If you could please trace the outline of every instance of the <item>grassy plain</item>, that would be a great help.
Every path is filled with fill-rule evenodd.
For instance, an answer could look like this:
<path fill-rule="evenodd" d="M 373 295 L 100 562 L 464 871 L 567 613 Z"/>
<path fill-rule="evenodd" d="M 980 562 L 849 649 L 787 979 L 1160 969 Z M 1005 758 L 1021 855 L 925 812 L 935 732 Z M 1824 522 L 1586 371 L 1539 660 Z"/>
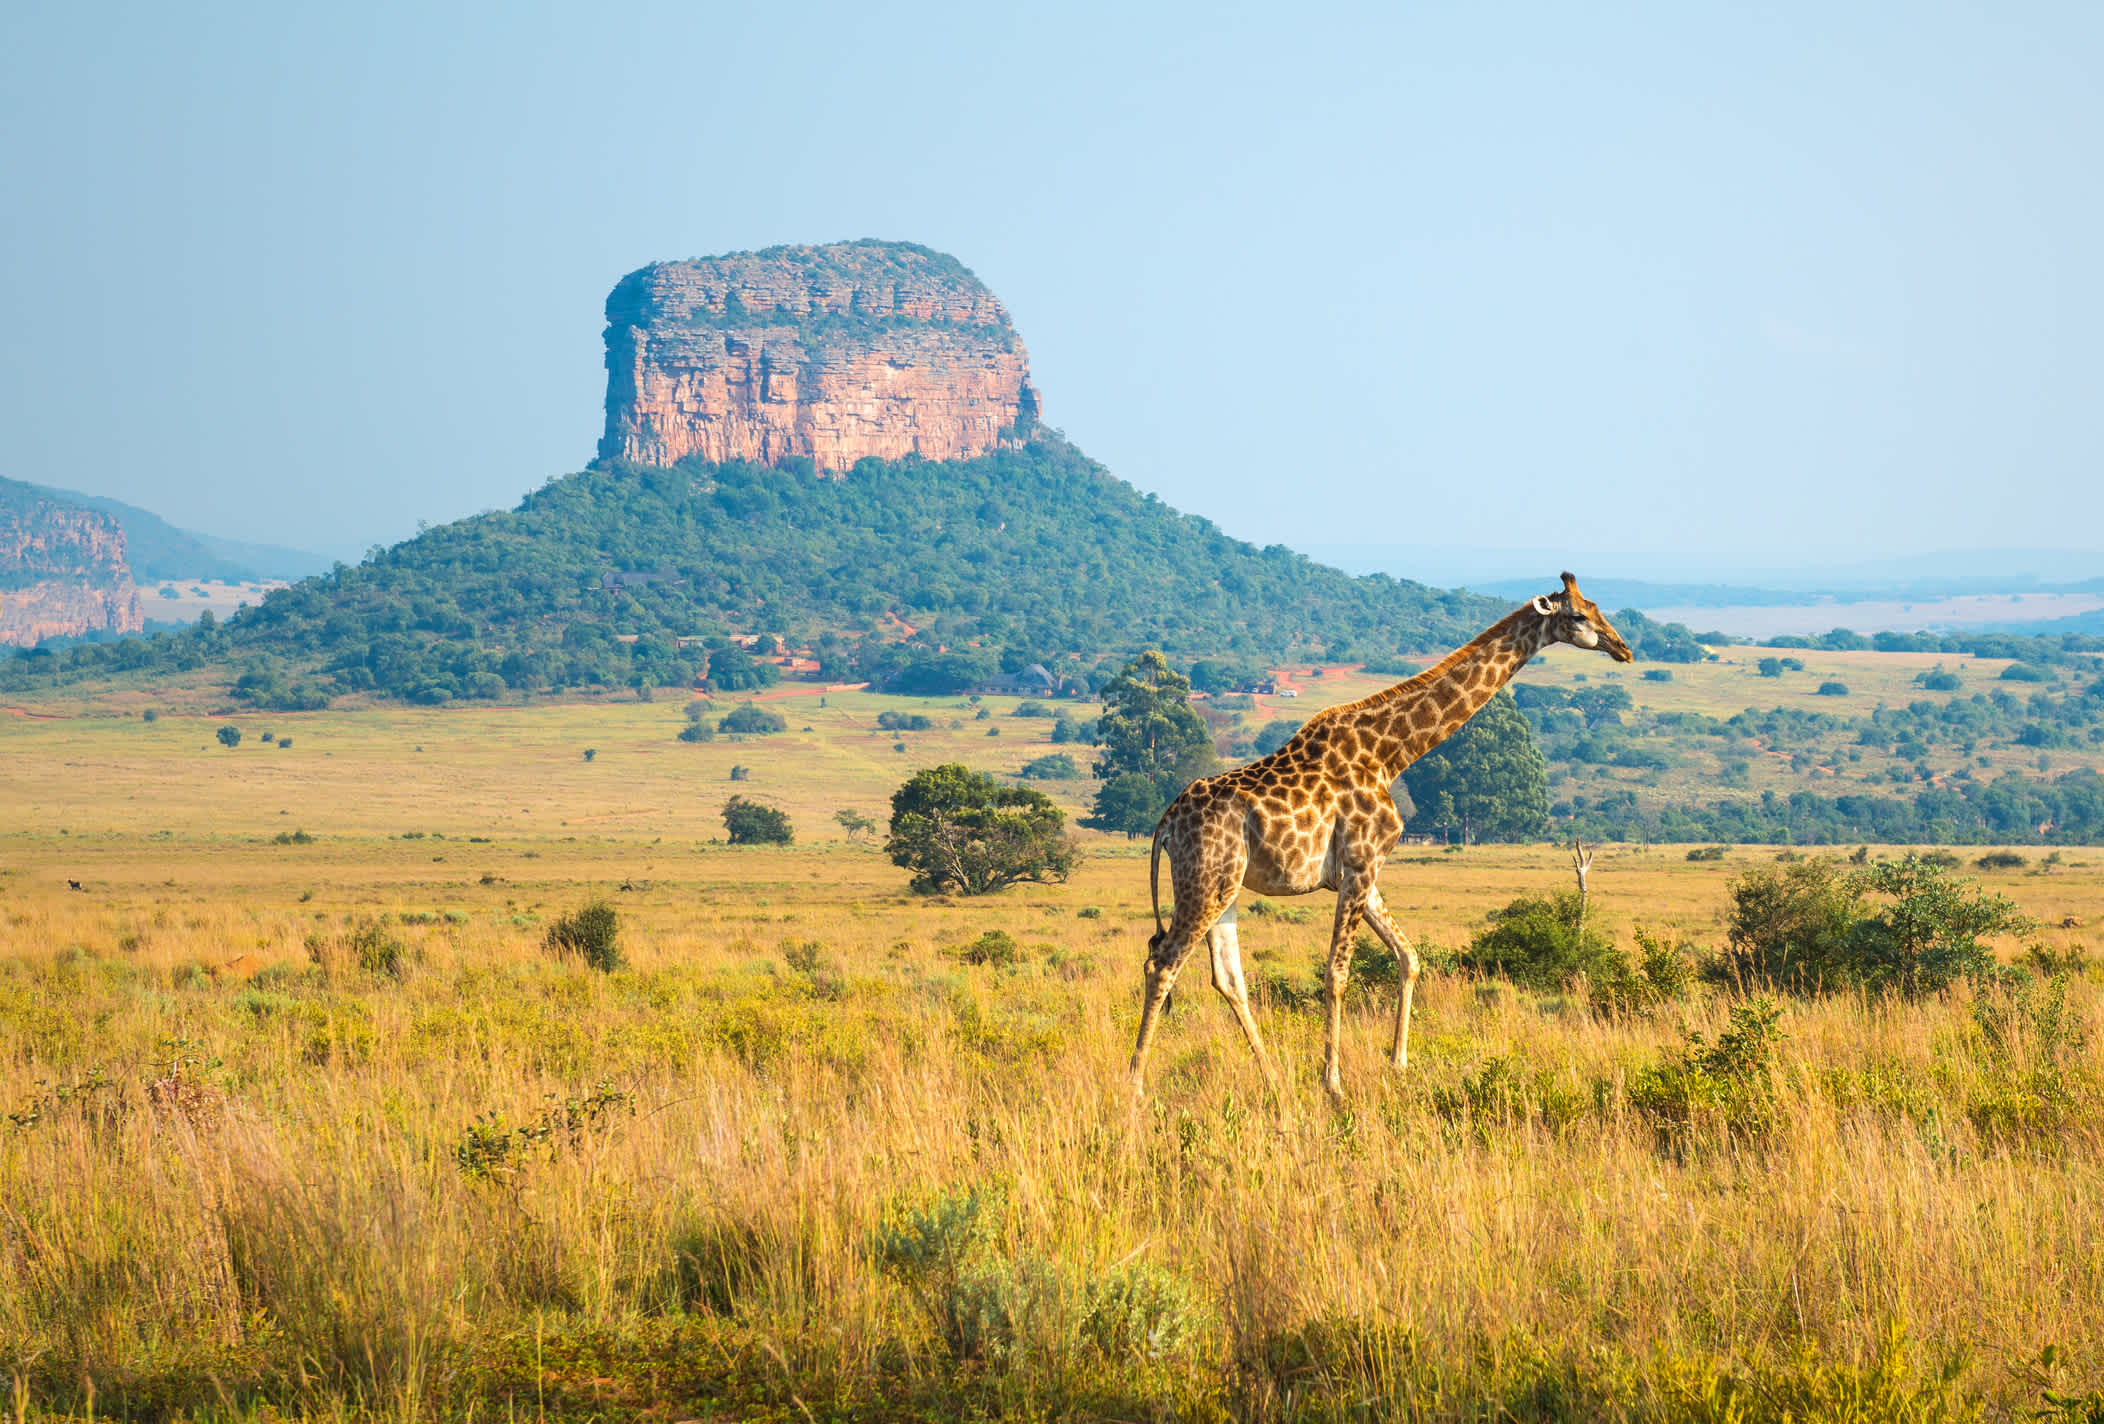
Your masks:
<path fill-rule="evenodd" d="M 908 736 L 909 754 L 859 728 L 879 704 L 836 693 L 773 739 L 679 745 L 679 703 L 248 716 L 235 751 L 209 740 L 224 718 L 91 716 L 0 723 L 0 802 L 20 810 L 0 837 L 0 1360 L 24 1415 L 749 1418 L 2018 1418 L 2104 1384 L 2104 1150 L 2092 982 L 2000 989 L 1911 1004 L 1788 1000 L 1764 1119 L 1664 1121 L 1630 1086 L 1727 1025 L 1737 992 L 1709 987 L 1635 1017 L 1448 973 L 1427 975 L 1408 1074 L 1382 1067 L 1386 990 L 1358 990 L 1348 1024 L 1348 1112 L 1323 1103 L 1311 967 L 1328 915 L 1243 917 L 1261 1024 L 1288 1077 L 1278 1112 L 1201 969 L 1184 983 L 1137 1108 L 1122 1085 L 1148 919 L 1142 847 L 1100 837 L 1074 882 L 956 903 L 915 898 L 873 846 L 830 840 L 765 852 L 710 843 L 733 761 L 820 835 L 838 804 L 878 814 L 892 784 L 934 759 L 1019 765 L 1050 724 L 1002 716 Z M 1451 946 L 1514 894 L 1565 886 L 1567 862 L 1548 847 L 1400 854 L 1383 894 L 1421 944 Z M 1606 847 L 1592 871 L 1596 915 L 1627 944 L 1636 925 L 1714 946 L 1729 877 L 1769 851 L 1692 864 L 1674 849 Z M 2104 852 L 1991 878 L 2040 921 L 2093 920 L 2104 901 Z M 627 967 L 605 976 L 541 948 L 550 920 L 597 893 L 619 910 Z M 1022 947 L 1014 966 L 971 964 L 970 944 L 998 928 Z M 2068 956 L 2089 929 L 2035 937 Z M 978 1231 L 940 1207 L 977 1201 Z"/>

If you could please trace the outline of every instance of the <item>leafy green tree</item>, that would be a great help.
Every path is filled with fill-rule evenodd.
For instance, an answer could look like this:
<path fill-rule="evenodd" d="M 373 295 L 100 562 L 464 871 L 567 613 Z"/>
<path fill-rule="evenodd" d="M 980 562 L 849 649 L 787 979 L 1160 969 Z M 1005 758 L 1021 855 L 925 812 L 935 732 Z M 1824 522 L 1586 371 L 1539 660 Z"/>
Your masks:
<path fill-rule="evenodd" d="M 1099 754 L 1092 769 L 1105 783 L 1084 825 L 1134 834 L 1151 830 L 1163 806 L 1189 782 L 1216 769 L 1218 761 L 1209 732 L 1189 701 L 1190 680 L 1173 671 L 1160 651 L 1143 652 L 1102 690 L 1104 709 L 1097 723 Z M 1128 782 L 1114 794 L 1111 788 L 1132 775 L 1146 779 L 1153 786 L 1153 817 L 1138 828 L 1140 798 Z"/>
<path fill-rule="evenodd" d="M 1001 786 L 990 776 L 953 763 L 918 772 L 894 793 L 886 849 L 893 863 L 913 871 L 912 889 L 920 893 L 985 894 L 1017 882 L 1048 883 L 1065 880 L 1080 861 L 1078 851 L 1065 832 L 1063 812 L 1043 793 L 1031 788 Z"/>
<path fill-rule="evenodd" d="M 860 834 L 875 830 L 877 824 L 875 820 L 851 809 L 842 809 L 835 812 L 833 819 L 842 827 L 851 842 L 858 838 Z"/>
<path fill-rule="evenodd" d="M 786 812 L 740 795 L 734 795 L 725 804 L 722 813 L 731 845 L 774 844 L 788 845 L 793 843 L 793 826 Z"/>
<path fill-rule="evenodd" d="M 1526 720 L 1508 691 L 1501 690 L 1455 734 L 1414 763 L 1402 778 L 1418 812 L 1409 824 L 1413 831 L 1459 831 L 1463 844 L 1483 840 L 1516 840 L 1539 836 L 1547 827 L 1548 805 L 1545 767 Z"/>
<path fill-rule="evenodd" d="M 241 730 L 236 726 L 229 724 L 220 727 L 215 734 L 218 741 L 224 746 L 230 749 L 237 747 L 242 738 Z"/>

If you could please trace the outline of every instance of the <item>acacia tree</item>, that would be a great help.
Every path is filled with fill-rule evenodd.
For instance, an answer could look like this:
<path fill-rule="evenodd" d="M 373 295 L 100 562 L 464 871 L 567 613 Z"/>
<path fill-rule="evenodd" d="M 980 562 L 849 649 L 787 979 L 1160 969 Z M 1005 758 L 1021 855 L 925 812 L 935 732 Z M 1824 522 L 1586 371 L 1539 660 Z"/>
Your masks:
<path fill-rule="evenodd" d="M 1133 835 L 1151 832 L 1166 804 L 1189 782 L 1213 770 L 1218 761 L 1210 735 L 1189 700 L 1191 680 L 1173 671 L 1161 653 L 1149 649 L 1133 661 L 1102 692 L 1104 708 L 1098 723 L 1100 753 L 1092 770 L 1105 783 L 1083 825 Z"/>
<path fill-rule="evenodd" d="M 1549 818 L 1545 766 L 1527 723 L 1509 692 L 1502 689 L 1455 734 L 1414 763 L 1402 778 L 1417 811 L 1409 824 L 1412 831 L 1459 831 L 1464 845 L 1472 841 L 1522 839 L 1542 834 Z"/>
<path fill-rule="evenodd" d="M 1032 788 L 1004 786 L 961 765 L 947 764 L 918 772 L 894 793 L 886 851 L 894 863 L 915 873 L 910 888 L 920 893 L 984 894 L 1018 882 L 1048 883 L 1065 880 L 1079 862 L 1079 852 L 1065 832 L 1064 815 L 1050 797 Z"/>

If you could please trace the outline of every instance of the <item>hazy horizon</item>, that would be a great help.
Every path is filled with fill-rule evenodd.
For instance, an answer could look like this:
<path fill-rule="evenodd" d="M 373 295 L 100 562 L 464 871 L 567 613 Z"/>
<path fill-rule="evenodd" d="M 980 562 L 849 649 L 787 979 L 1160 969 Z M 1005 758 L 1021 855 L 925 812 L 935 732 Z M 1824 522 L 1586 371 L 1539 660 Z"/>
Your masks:
<path fill-rule="evenodd" d="M 1054 425 L 1121 477 L 1243 538 L 1313 550 L 1379 531 L 1401 547 L 1759 567 L 1842 565 L 1940 550 L 2095 548 L 2104 507 L 2104 277 L 2094 265 L 2104 199 L 2078 178 L 2103 119 L 2104 12 L 2063 4 L 2008 17 L 1949 8 L 1853 16 L 1801 4 L 1764 13 L 1334 12 L 802 8 L 792 14 L 675 6 L 441 14 L 405 6 L 299 13 L 252 5 L 195 16 L 145 6 L 45 7 L 1 20 L 5 181 L 20 219 L 3 234 L 5 476 L 127 500 L 189 530 L 343 556 L 519 497 L 590 459 L 602 426 L 601 302 L 618 277 L 653 260 L 865 236 L 911 239 L 959 256 L 1009 304 Z"/>

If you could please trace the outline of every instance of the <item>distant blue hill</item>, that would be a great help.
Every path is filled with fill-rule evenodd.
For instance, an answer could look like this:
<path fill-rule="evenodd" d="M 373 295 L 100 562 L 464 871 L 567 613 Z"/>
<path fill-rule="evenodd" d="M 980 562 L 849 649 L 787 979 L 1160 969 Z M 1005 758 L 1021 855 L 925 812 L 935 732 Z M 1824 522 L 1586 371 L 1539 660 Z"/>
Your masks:
<path fill-rule="evenodd" d="M 248 543 L 180 529 L 147 510 L 106 497 L 49 487 L 36 486 L 46 494 L 117 517 L 124 531 L 128 563 L 139 584 L 172 579 L 200 579 L 227 582 L 295 580 L 327 570 L 333 561 L 320 554 L 276 546 Z"/>

